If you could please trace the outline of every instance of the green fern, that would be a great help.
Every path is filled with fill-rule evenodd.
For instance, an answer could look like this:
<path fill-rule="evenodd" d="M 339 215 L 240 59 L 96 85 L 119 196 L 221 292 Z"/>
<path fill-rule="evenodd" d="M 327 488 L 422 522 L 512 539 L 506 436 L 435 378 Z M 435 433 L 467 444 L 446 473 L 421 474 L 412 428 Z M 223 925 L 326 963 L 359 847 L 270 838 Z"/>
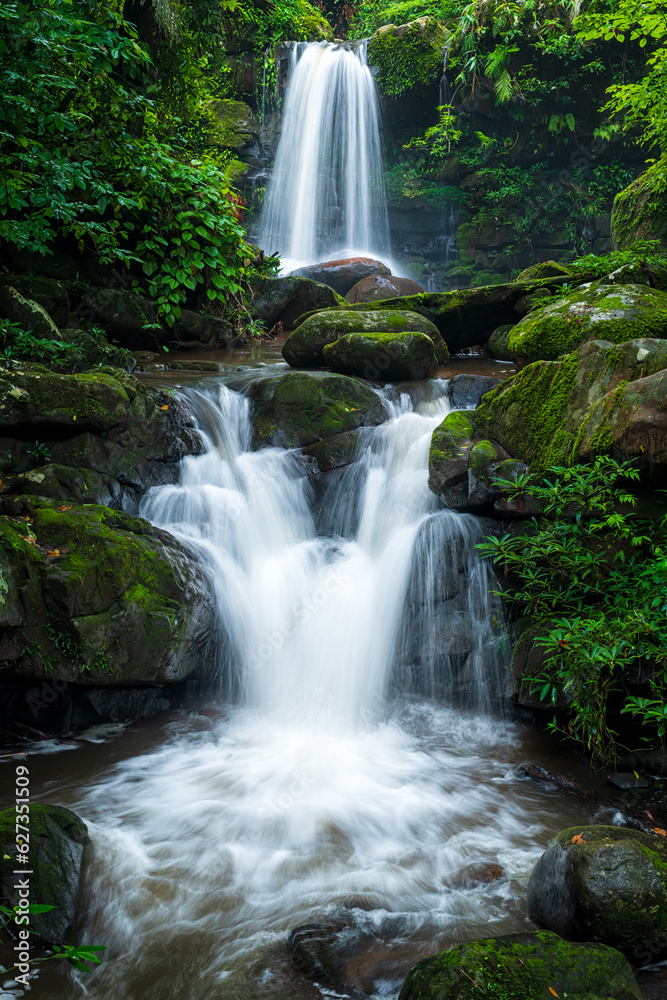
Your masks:
<path fill-rule="evenodd" d="M 513 95 L 514 91 L 514 86 L 509 71 L 505 69 L 495 81 L 494 90 L 497 100 L 501 103 L 507 103 Z"/>

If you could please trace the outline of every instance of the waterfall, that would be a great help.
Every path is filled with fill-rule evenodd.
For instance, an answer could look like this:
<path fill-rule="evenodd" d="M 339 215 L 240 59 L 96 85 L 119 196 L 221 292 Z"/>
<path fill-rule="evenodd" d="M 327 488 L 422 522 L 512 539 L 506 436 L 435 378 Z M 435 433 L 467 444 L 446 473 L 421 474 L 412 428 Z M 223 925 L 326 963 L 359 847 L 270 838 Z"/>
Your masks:
<path fill-rule="evenodd" d="M 60 791 L 58 799 L 86 817 L 94 844 L 82 889 L 85 941 L 108 945 L 105 968 L 85 982 L 74 980 L 47 994 L 51 1000 L 298 1000 L 343 994 L 328 987 L 318 989 L 287 966 L 284 943 L 289 929 L 327 919 L 343 930 L 346 953 L 364 957 L 356 972 L 374 996 L 394 998 L 412 963 L 448 944 L 523 929 L 522 888 L 549 835 L 567 825 L 567 803 L 513 777 L 512 766 L 525 755 L 515 727 L 492 716 L 454 710 L 422 695 L 467 693 L 468 707 L 484 707 L 499 680 L 488 572 L 473 548 L 482 531 L 474 518 L 439 510 L 426 482 L 431 433 L 449 409 L 443 382 L 426 383 L 411 394 L 382 390 L 388 422 L 362 432 L 354 464 L 330 475 L 324 495 L 310 489 L 306 462 L 296 453 L 271 447 L 252 452 L 249 398 L 217 382 L 185 392 L 203 438 L 204 453 L 183 459 L 180 483 L 151 489 L 140 512 L 194 548 L 218 595 L 219 667 L 237 704 L 212 695 L 167 724 L 148 747 L 131 741 L 132 756 L 116 764 L 110 754 L 91 788 L 78 797 Z"/>
<path fill-rule="evenodd" d="M 376 88 L 367 63 L 365 42 L 337 44 L 323 43 L 295 43 L 292 49 L 281 137 L 259 229 L 258 242 L 268 253 L 281 252 L 285 272 L 302 265 L 339 257 L 388 255 L 389 232 L 384 190 Z"/>

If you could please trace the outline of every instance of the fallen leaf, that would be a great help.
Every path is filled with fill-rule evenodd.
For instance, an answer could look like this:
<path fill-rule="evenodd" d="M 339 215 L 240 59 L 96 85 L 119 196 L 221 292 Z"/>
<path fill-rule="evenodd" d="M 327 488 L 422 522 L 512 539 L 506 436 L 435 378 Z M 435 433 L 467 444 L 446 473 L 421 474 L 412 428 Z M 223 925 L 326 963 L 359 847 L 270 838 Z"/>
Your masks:
<path fill-rule="evenodd" d="M 72 507 L 63 505 L 63 506 L 58 507 L 57 510 L 61 512 L 67 511 L 71 509 L 71 508 Z"/>
<path fill-rule="evenodd" d="M 583 837 L 583 833 L 582 833 L 571 838 L 570 843 L 574 844 L 585 843 L 587 843 L 586 842 Z"/>
<path fill-rule="evenodd" d="M 548 987 L 548 989 L 551 995 L 558 998 L 559 996 L 555 990 L 551 987 Z"/>
<path fill-rule="evenodd" d="M 55 550 L 51 550 L 47 551 L 47 555 L 52 558 L 56 558 L 60 556 L 60 551 L 57 549 L 53 549 Z"/>
<path fill-rule="evenodd" d="M 169 405 L 164 405 L 160 408 L 165 411 L 166 411 L 169 409 Z"/>
<path fill-rule="evenodd" d="M 667 831 L 661 828 L 653 828 L 653 833 L 662 837 L 667 837 Z"/>

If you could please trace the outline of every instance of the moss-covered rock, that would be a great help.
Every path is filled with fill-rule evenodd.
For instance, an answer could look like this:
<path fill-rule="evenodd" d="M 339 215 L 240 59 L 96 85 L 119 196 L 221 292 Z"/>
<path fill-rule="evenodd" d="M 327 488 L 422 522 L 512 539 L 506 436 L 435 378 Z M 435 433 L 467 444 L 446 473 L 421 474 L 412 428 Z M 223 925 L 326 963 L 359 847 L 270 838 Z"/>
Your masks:
<path fill-rule="evenodd" d="M 69 299 L 66 283 L 47 276 L 22 274 L 9 276 L 5 279 L 0 279 L 1 284 L 11 286 L 25 298 L 35 301 L 46 311 L 57 327 L 63 327 L 67 322 L 69 315 Z"/>
<path fill-rule="evenodd" d="M 603 283 L 590 283 L 582 286 L 533 311 L 516 325 L 509 334 L 508 345 L 513 356 L 523 364 L 538 360 L 552 360 L 570 352 L 586 341 L 596 339 L 622 343 L 635 338 L 667 336 L 667 293 L 641 285 L 610 286 Z"/>
<path fill-rule="evenodd" d="M 42 339 L 55 340 L 61 339 L 57 326 L 43 307 L 35 301 L 25 297 L 14 287 L 6 285 L 0 288 L 0 315 L 11 322 L 16 323 L 26 332 L 31 332 L 34 336 Z"/>
<path fill-rule="evenodd" d="M 314 460 L 317 464 L 317 471 L 324 473 L 350 465 L 355 459 L 358 451 L 361 433 L 359 429 L 347 432 L 341 433 L 308 446 L 303 449 L 303 453 Z"/>
<path fill-rule="evenodd" d="M 212 137 L 214 142 L 222 147 L 238 151 L 251 144 L 258 135 L 259 129 L 257 122 L 250 107 L 242 101 L 223 99 L 210 102 L 209 109 L 214 125 L 214 129 Z"/>
<path fill-rule="evenodd" d="M 203 652 L 209 636 L 214 611 L 209 589 L 193 559 L 173 537 L 143 519 L 95 505 L 82 507 L 61 505 L 34 497 L 3 498 L 0 510 L 0 604 L 0 665 L 14 678 L 55 680 L 88 684 L 148 683 L 182 679 L 201 669 Z"/>
<path fill-rule="evenodd" d="M 513 361 L 513 356 L 509 346 L 509 335 L 514 326 L 507 324 L 495 329 L 490 337 L 486 346 L 489 353 L 494 359 L 504 361 Z"/>
<path fill-rule="evenodd" d="M 663 246 L 667 246 L 667 158 L 663 157 L 651 166 L 626 188 L 617 195 L 614 202 L 611 221 L 611 233 L 613 246 L 617 249 L 628 249 L 637 240 L 659 240 Z"/>
<path fill-rule="evenodd" d="M 324 347 L 349 334 L 420 332 L 430 337 L 438 361 L 445 364 L 449 357 L 447 348 L 434 325 L 418 313 L 399 310 L 380 312 L 376 310 L 353 311 L 348 308 L 320 312 L 310 316 L 295 329 L 283 346 L 283 357 L 293 367 L 315 367 L 327 364 L 324 358 Z"/>
<path fill-rule="evenodd" d="M 138 497 L 150 486 L 175 475 L 175 464 L 186 454 L 200 451 L 201 443 L 192 426 L 192 418 L 179 399 L 167 395 L 164 391 L 143 385 L 132 376 L 107 368 L 76 375 L 55 375 L 38 365 L 0 371 L 0 440 L 7 442 L 7 450 L 0 448 L 0 469 L 6 490 L 13 491 L 13 481 L 6 476 L 34 471 L 36 442 L 40 443 L 39 457 L 41 462 L 92 470 L 109 481 L 115 480 L 116 491 L 131 491 Z M 72 496 L 41 492 L 59 499 L 84 500 L 84 495 L 77 493 Z M 108 485 L 98 499 L 106 499 L 107 493 L 115 491 Z M 56 481 L 51 476 L 45 486 Z"/>
<path fill-rule="evenodd" d="M 497 441 L 513 456 L 541 471 L 551 465 L 566 465 L 599 454 L 611 454 L 622 459 L 636 458 L 654 468 L 665 463 L 664 377 L 661 373 L 667 366 L 667 341 L 646 338 L 615 346 L 605 341 L 590 341 L 558 362 L 539 362 L 529 365 L 485 397 L 472 416 L 479 435 Z"/>
<path fill-rule="evenodd" d="M 554 839 L 536 865 L 528 885 L 529 910 L 532 918 L 567 938 L 577 940 L 596 940 L 619 950 L 636 966 L 656 962 L 667 955 L 667 844 L 655 837 L 635 830 L 611 826 L 585 826 L 564 830 Z"/>
<path fill-rule="evenodd" d="M 76 916 L 82 862 L 85 845 L 89 843 L 88 831 L 84 822 L 74 813 L 63 807 L 31 803 L 27 815 L 25 810 L 7 809 L 0 812 L 0 887 L 2 904 L 11 908 L 21 906 L 20 883 L 28 880 L 29 904 L 53 906 L 52 911 L 30 915 L 29 922 L 37 936 L 45 943 L 61 945 L 65 943 L 66 932 Z M 21 865 L 17 859 L 17 823 L 23 826 L 29 839 L 29 865 Z M 24 868 L 31 873 L 24 875 L 14 875 L 14 870 Z"/>
<path fill-rule="evenodd" d="M 252 284 L 253 299 L 250 308 L 252 315 L 268 324 L 282 323 L 285 328 L 291 328 L 299 317 L 311 311 L 318 311 L 347 305 L 346 301 L 329 286 L 306 277 L 292 276 L 265 277 Z"/>
<path fill-rule="evenodd" d="M 641 994 L 628 963 L 619 952 L 599 944 L 571 944 L 548 932 L 537 932 L 469 942 L 421 961 L 410 973 L 402 988 L 399 1000 L 476 1000 L 483 997 L 492 1000 L 542 1000 L 553 995 L 571 1000 L 595 1000 L 599 998 L 614 998 L 618 1000 L 640 1000 Z"/>
<path fill-rule="evenodd" d="M 397 381 L 408 379 L 425 379 L 438 367 L 432 339 L 425 334 L 417 332 L 402 332 L 398 333 L 356 333 L 345 335 L 331 344 L 325 345 L 323 351 L 325 363 L 334 371 L 345 374 L 354 375 L 372 380 Z"/>
<path fill-rule="evenodd" d="M 249 391 L 253 404 L 254 437 L 256 446 L 267 444 L 291 447 L 303 447 L 324 439 L 365 426 L 378 426 L 386 417 L 380 398 L 368 387 L 355 379 L 340 375 L 293 372 L 276 379 L 272 378 L 254 384 Z"/>
<path fill-rule="evenodd" d="M 447 415 L 433 433 L 429 455 L 429 488 L 452 508 L 459 509 L 466 509 L 468 505 L 468 463 L 469 453 L 479 438 L 469 413 L 462 411 L 456 411 Z"/>
<path fill-rule="evenodd" d="M 565 277 L 572 275 L 572 271 L 565 266 L 553 260 L 549 260 L 534 264 L 522 271 L 518 276 L 517 281 L 531 280 L 535 280 L 558 277 Z"/>
<path fill-rule="evenodd" d="M 444 53 L 451 33 L 433 17 L 422 17 L 400 26 L 386 25 L 373 35 L 369 42 L 368 51 L 369 65 L 377 67 L 379 87 L 384 94 L 396 97 L 420 84 L 426 85 L 434 81 L 441 74 Z"/>

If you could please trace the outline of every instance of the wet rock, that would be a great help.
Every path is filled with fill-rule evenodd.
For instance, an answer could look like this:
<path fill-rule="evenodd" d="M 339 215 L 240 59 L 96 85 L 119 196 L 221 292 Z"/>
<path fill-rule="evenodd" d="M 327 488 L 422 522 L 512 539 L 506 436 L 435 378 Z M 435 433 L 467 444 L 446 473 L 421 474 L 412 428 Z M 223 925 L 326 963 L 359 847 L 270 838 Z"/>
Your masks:
<path fill-rule="evenodd" d="M 305 277 L 329 286 L 341 295 L 345 295 L 354 286 L 363 279 L 378 275 L 391 276 L 390 270 L 380 261 L 369 258 L 357 257 L 326 262 L 305 266 L 292 272 L 293 276 Z"/>
<path fill-rule="evenodd" d="M 462 510 L 467 509 L 468 501 L 468 461 L 470 452 L 479 439 L 469 415 L 461 410 L 447 415 L 443 421 L 435 430 L 432 438 L 429 456 L 429 489 L 442 498 L 450 508 Z"/>
<path fill-rule="evenodd" d="M 153 716 L 169 710 L 171 702 L 165 695 L 163 688 L 149 687 L 116 688 L 110 687 L 95 687 L 83 692 L 74 705 L 70 720 L 71 728 L 75 730 L 87 728 L 91 726 L 110 723 L 126 723 Z"/>
<path fill-rule="evenodd" d="M 480 885 L 486 885 L 491 884 L 504 876 L 504 870 L 500 864 L 489 862 L 482 862 L 475 864 L 466 866 L 453 874 L 446 882 L 454 888 L 466 889 L 475 888 Z"/>
<path fill-rule="evenodd" d="M 323 985 L 335 984 L 337 996 L 342 994 L 352 1000 L 364 1000 L 365 994 L 345 983 L 346 961 L 364 948 L 366 942 L 371 939 L 371 935 L 357 927 L 350 918 L 346 917 L 338 921 L 332 920 L 318 924 L 314 923 L 301 926 L 290 933 L 287 944 L 291 964 L 295 970 Z"/>
<path fill-rule="evenodd" d="M 586 341 L 602 339 L 617 345 L 638 338 L 667 338 L 667 293 L 640 284 L 610 285 L 595 282 L 583 285 L 566 295 L 560 296 L 541 308 L 536 308 L 513 328 L 508 339 L 508 346 L 515 359 L 522 365 L 538 360 L 553 360 L 574 350 Z"/>
<path fill-rule="evenodd" d="M 383 275 L 376 275 L 361 280 L 348 291 L 345 297 L 349 303 L 370 303 L 399 296 L 418 294 L 425 291 L 420 284 L 410 279 Z"/>
<path fill-rule="evenodd" d="M 302 452 L 316 461 L 319 471 L 323 473 L 348 466 L 355 460 L 360 440 L 360 431 L 354 430 L 348 432 L 335 435 L 305 447 Z"/>
<path fill-rule="evenodd" d="M 595 801 L 600 798 L 598 793 L 566 775 L 549 771 L 540 765 L 529 762 L 524 762 L 515 769 L 516 776 L 558 788 L 567 792 L 577 798 Z"/>
<path fill-rule="evenodd" d="M 365 426 L 378 426 L 386 417 L 380 398 L 369 387 L 353 378 L 325 373 L 291 372 L 277 379 L 271 378 L 254 384 L 249 391 L 253 404 L 254 445 L 270 444 L 298 448 Z"/>
<path fill-rule="evenodd" d="M 562 940 L 555 934 L 543 932 L 510 935 L 488 940 L 479 940 L 455 947 L 418 963 L 410 973 L 403 986 L 398 1000 L 464 1000 L 500 996 L 509 1000 L 523 1000 L 527 997 L 556 995 L 577 997 L 614 998 L 618 1000 L 641 1000 L 641 995 L 629 964 L 619 952 L 600 944 L 574 944 Z"/>
<path fill-rule="evenodd" d="M 499 378 L 469 374 L 462 374 L 455 376 L 448 381 L 447 391 L 450 404 L 454 409 L 466 409 L 475 408 L 480 405 L 483 396 L 500 385 L 503 380 Z"/>
<path fill-rule="evenodd" d="M 635 965 L 652 964 L 667 955 L 667 844 L 645 833 L 616 826 L 585 826 L 564 830 L 551 843 L 536 865 L 528 884 L 528 904 L 531 917 L 562 936 L 574 940 L 596 940 L 619 950 Z"/>
<path fill-rule="evenodd" d="M 88 831 L 84 822 L 74 813 L 64 807 L 31 803 L 29 811 L 30 863 L 29 867 L 30 903 L 53 906 L 52 911 L 30 915 L 30 922 L 39 938 L 45 943 L 61 945 L 65 943 L 67 931 L 76 916 L 82 861 L 85 847 L 89 842 Z M 11 908 L 21 904 L 17 886 L 17 877 L 12 871 L 22 867 L 18 862 L 16 822 L 21 823 L 21 815 L 13 808 L 0 812 L 0 863 L 2 904 Z"/>
<path fill-rule="evenodd" d="M 6 280 L 2 279 L 2 284 L 7 284 L 14 288 L 20 295 L 37 303 L 45 310 L 57 327 L 65 327 L 69 316 L 69 298 L 65 282 L 39 275 L 24 275 L 10 275 Z"/>
<path fill-rule="evenodd" d="M 214 617 L 210 588 L 192 557 L 172 536 L 139 518 L 100 506 L 68 506 L 34 497 L 3 497 L 0 507 L 0 576 L 6 583 L 0 591 L 0 670 L 6 671 L 4 679 L 112 685 L 180 680 L 201 672 Z"/>
<path fill-rule="evenodd" d="M 323 348 L 325 362 L 333 371 L 379 381 L 396 381 L 427 378 L 437 367 L 433 342 L 427 335 L 417 332 L 385 333 L 369 333 L 350 333 Z"/>
<path fill-rule="evenodd" d="M 645 171 L 626 188 L 617 195 L 614 202 L 611 220 L 611 237 L 615 249 L 629 249 L 637 240 L 659 240 L 663 246 L 667 245 L 667 201 L 664 182 L 667 160 L 663 157 Z"/>
<path fill-rule="evenodd" d="M 419 314 L 401 311 L 379 312 L 375 309 L 357 311 L 339 309 L 315 313 L 300 323 L 284 344 L 283 357 L 294 368 L 325 366 L 324 347 L 349 334 L 367 334 L 416 332 L 426 334 L 432 341 L 435 354 L 439 362 L 446 363 L 449 357 L 448 351 L 435 326 Z"/>
<path fill-rule="evenodd" d="M 127 371 L 132 371 L 137 363 L 127 351 L 109 343 L 106 337 L 99 333 L 94 334 L 88 331 L 77 328 L 64 328 L 60 332 L 63 341 L 76 347 L 77 355 L 71 364 L 52 365 L 50 370 L 65 373 L 85 372 L 100 365 L 114 367 Z"/>
<path fill-rule="evenodd" d="M 512 361 L 513 357 L 508 345 L 509 333 L 513 328 L 513 324 L 506 324 L 495 329 L 491 335 L 486 346 L 489 354 L 496 360 L 507 361 Z"/>
<path fill-rule="evenodd" d="M 644 775 L 640 775 L 629 772 L 618 772 L 608 776 L 607 781 L 609 785 L 617 789 L 624 790 L 638 790 L 650 788 L 653 784 L 652 780 Z"/>
<path fill-rule="evenodd" d="M 123 346 L 131 349 L 135 348 L 148 350 L 163 346 L 169 338 L 159 323 L 155 306 L 149 299 L 127 291 L 105 288 L 90 288 L 81 298 L 76 311 L 79 318 L 83 321 L 101 326 L 106 335 Z"/>
<path fill-rule="evenodd" d="M 35 301 L 25 297 L 14 287 L 7 285 L 0 287 L 0 316 L 20 326 L 22 330 L 33 333 L 36 338 L 52 340 L 61 340 L 60 334 L 57 327 L 45 309 Z"/>
<path fill-rule="evenodd" d="M 305 277 L 292 276 L 266 277 L 252 284 L 253 298 L 250 309 L 252 315 L 270 325 L 281 322 L 285 328 L 291 328 L 298 318 L 308 312 L 338 307 L 345 304 L 344 300 L 329 286 Z"/>

